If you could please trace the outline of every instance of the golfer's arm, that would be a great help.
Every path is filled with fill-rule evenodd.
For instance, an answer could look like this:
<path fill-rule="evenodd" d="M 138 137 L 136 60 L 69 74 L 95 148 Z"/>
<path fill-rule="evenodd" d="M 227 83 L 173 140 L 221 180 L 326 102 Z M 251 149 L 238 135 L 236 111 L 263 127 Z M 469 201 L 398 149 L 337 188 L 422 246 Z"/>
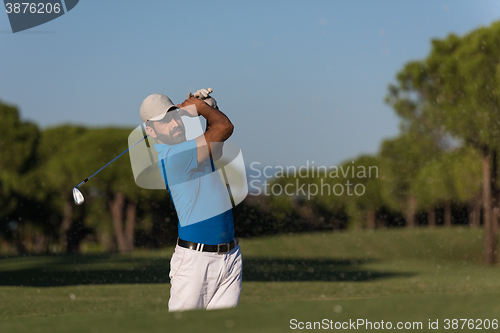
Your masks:
<path fill-rule="evenodd" d="M 216 161 L 220 159 L 222 155 L 224 142 L 222 142 L 211 149 L 211 157 L 213 161 Z M 207 127 L 206 131 L 208 131 L 210 129 L 210 125 L 211 125 L 207 120 Z"/>
<path fill-rule="evenodd" d="M 223 142 L 227 140 L 232 134 L 234 129 L 233 125 L 227 116 L 219 110 L 207 106 L 198 110 L 198 113 L 207 120 L 207 131 L 196 139 L 197 147 L 197 161 L 200 162 L 206 159 L 211 155 L 214 160 L 220 159 L 222 152 Z"/>

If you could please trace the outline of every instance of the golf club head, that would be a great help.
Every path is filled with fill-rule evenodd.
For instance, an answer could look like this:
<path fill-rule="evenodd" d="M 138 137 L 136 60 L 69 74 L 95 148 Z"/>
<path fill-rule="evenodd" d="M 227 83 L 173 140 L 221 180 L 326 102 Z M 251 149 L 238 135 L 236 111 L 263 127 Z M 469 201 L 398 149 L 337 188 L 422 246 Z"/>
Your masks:
<path fill-rule="evenodd" d="M 84 203 L 84 197 L 82 193 L 76 188 L 77 187 L 73 188 L 73 195 L 75 204 L 80 205 Z"/>

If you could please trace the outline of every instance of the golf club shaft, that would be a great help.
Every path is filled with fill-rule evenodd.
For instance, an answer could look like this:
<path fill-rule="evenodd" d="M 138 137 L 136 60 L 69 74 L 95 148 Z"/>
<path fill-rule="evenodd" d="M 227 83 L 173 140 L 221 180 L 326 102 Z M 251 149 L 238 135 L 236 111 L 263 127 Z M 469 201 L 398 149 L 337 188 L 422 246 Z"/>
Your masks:
<path fill-rule="evenodd" d="M 109 162 L 98 170 L 93 174 L 77 185 L 75 188 L 79 188 L 80 186 L 84 184 L 90 179 L 97 174 L 106 167 L 120 157 L 138 144 L 143 140 L 147 138 L 148 135 L 146 134 L 145 136 L 131 146 L 114 158 Z"/>

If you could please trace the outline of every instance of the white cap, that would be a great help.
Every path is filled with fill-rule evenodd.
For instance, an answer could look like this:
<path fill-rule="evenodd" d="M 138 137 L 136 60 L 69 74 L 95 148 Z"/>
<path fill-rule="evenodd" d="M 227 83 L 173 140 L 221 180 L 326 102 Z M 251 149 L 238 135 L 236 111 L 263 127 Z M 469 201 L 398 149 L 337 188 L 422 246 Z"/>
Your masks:
<path fill-rule="evenodd" d="M 167 112 L 178 108 L 166 95 L 155 93 L 157 94 L 152 94 L 145 98 L 140 108 L 140 116 L 143 122 L 150 121 L 157 121 L 163 119 L 163 118 Z"/>

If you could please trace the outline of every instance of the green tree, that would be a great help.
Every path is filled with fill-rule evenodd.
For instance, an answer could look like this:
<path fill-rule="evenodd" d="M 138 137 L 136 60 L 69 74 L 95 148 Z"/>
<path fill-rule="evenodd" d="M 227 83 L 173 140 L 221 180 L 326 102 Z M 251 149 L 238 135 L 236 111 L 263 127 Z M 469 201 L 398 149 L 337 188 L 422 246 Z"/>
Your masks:
<path fill-rule="evenodd" d="M 337 195 L 332 191 L 333 187 L 342 180 L 337 177 L 331 177 L 330 171 L 323 167 L 321 169 L 314 167 L 307 169 L 301 167 L 290 170 L 272 180 L 267 190 L 269 195 L 268 199 L 270 212 L 274 218 L 275 228 L 275 232 L 287 232 L 316 230 L 340 228 L 344 223 L 344 213 L 345 207 L 342 195 Z"/>
<path fill-rule="evenodd" d="M 39 132 L 37 126 L 29 122 L 25 122 L 20 119 L 19 111 L 16 107 L 4 103 L 0 101 L 0 171 L 0 200 L 1 204 L 0 211 L 0 216 L 4 218 L 14 211 L 19 202 L 20 198 L 19 192 L 22 191 L 22 178 L 34 165 L 34 160 Z"/>
<path fill-rule="evenodd" d="M 436 39 L 432 41 L 432 49 L 425 61 L 409 63 L 398 77 L 398 86 L 390 86 L 390 95 L 401 101 L 396 111 L 406 116 L 410 115 L 420 123 L 451 135 L 463 143 L 480 151 L 482 155 L 482 198 L 484 213 L 484 249 L 485 261 L 491 264 L 496 262 L 498 224 L 499 194 L 497 182 L 497 144 L 500 137 L 499 97 L 500 91 L 500 59 L 500 22 L 496 22 L 489 27 L 483 27 L 475 30 L 462 37 L 452 34 L 441 40 Z M 402 99 L 398 97 L 402 93 L 406 96 Z"/>
<path fill-rule="evenodd" d="M 435 214 L 434 210 L 436 206 L 444 206 L 444 224 L 449 227 L 452 223 L 451 208 L 452 203 L 467 202 L 471 203 L 469 210 L 474 209 L 473 204 L 480 190 L 481 176 L 481 170 L 477 151 L 468 147 L 463 148 L 441 154 L 438 159 L 430 161 L 420 169 L 413 185 L 413 191 L 422 209 L 427 209 L 428 215 L 428 221 L 430 226 L 435 226 Z M 474 218 L 475 215 L 469 214 L 469 218 Z M 478 215 L 478 211 L 473 212 Z"/>
<path fill-rule="evenodd" d="M 383 204 L 383 198 L 381 190 L 381 183 L 379 178 L 380 160 L 375 156 L 365 155 L 361 155 L 353 161 L 350 161 L 342 164 L 342 168 L 346 171 L 349 167 L 354 169 L 346 172 L 345 182 L 349 181 L 350 186 L 352 186 L 351 195 L 346 191 L 343 195 L 344 200 L 351 223 L 356 226 L 360 226 L 364 224 L 367 229 L 375 229 L 376 225 L 376 215 L 377 211 Z"/>
<path fill-rule="evenodd" d="M 497 178 L 497 145 L 500 138 L 499 86 L 500 70 L 500 22 L 496 22 L 489 27 L 485 27 L 475 30 L 461 38 L 452 34 L 445 39 L 432 41 L 432 50 L 425 63 L 425 71 L 429 82 L 427 92 L 428 100 L 435 105 L 435 109 L 440 111 L 435 113 L 435 119 L 441 124 L 453 135 L 463 140 L 465 144 L 477 149 L 482 152 L 484 227 L 485 238 L 484 249 L 485 261 L 490 264 L 495 263 L 497 255 L 498 219 L 497 212 L 499 208 Z"/>
<path fill-rule="evenodd" d="M 397 73 L 397 83 L 389 85 L 389 92 L 386 98 L 386 102 L 391 105 L 401 120 L 400 127 L 402 133 L 400 137 L 383 142 L 380 155 L 384 166 L 382 174 L 384 198 L 392 209 L 405 211 L 407 225 L 411 227 L 415 226 L 415 214 L 420 205 L 414 191 L 414 184 L 421 167 L 436 158 L 450 147 L 451 141 L 449 135 L 435 118 L 440 112 L 436 112 L 435 105 L 429 101 L 428 96 L 431 84 L 425 72 L 425 63 L 420 61 L 413 61 L 406 64 L 401 71 Z"/>
<path fill-rule="evenodd" d="M 36 183 L 40 193 L 45 194 L 43 200 L 63 217 L 58 228 L 58 234 L 61 247 L 65 249 L 69 252 L 78 251 L 78 244 L 68 243 L 68 234 L 73 224 L 75 206 L 72 195 L 71 188 L 80 182 L 82 177 L 78 172 L 78 162 L 77 158 L 78 154 L 82 154 L 83 149 L 74 143 L 88 131 L 84 128 L 79 126 L 65 125 L 46 129 L 41 134 L 38 150 L 38 165 L 36 173 L 37 177 Z"/>
<path fill-rule="evenodd" d="M 14 106 L 6 104 L 0 101 L 0 216 L 0 220 L 4 221 L 15 220 L 18 226 L 16 239 L 19 252 L 24 252 L 24 247 L 25 243 L 30 243 L 28 239 L 23 239 L 29 236 L 25 231 L 32 228 L 27 226 L 28 219 L 34 220 L 38 217 L 33 213 L 36 203 L 32 200 L 33 196 L 29 189 L 33 187 L 27 180 L 33 168 L 36 154 L 37 141 L 39 136 L 39 130 L 35 124 L 21 120 L 18 109 Z"/>
<path fill-rule="evenodd" d="M 416 226 L 415 216 L 418 205 L 417 199 L 413 190 L 412 186 L 421 167 L 438 154 L 439 148 L 432 136 L 428 135 L 419 135 L 414 132 L 407 132 L 394 139 L 389 140 L 385 140 L 382 144 L 380 155 L 380 179 L 382 183 L 381 191 L 383 200 L 391 209 L 405 213 L 407 226 L 412 227 Z"/>
<path fill-rule="evenodd" d="M 146 197 L 149 193 L 135 185 L 129 159 L 127 153 L 118 160 L 107 167 L 91 180 L 82 191 L 93 189 L 102 194 L 107 203 L 112 221 L 112 228 L 117 248 L 119 252 L 129 252 L 133 250 L 134 244 L 135 229 L 137 217 L 137 203 L 140 198 Z M 84 148 L 84 153 L 78 152 L 73 157 L 77 162 L 77 175 L 89 175 L 101 168 L 104 164 L 111 160 L 127 148 L 130 129 L 106 128 L 88 130 L 74 145 Z M 99 230 L 102 237 L 106 238 L 110 228 L 103 220 L 93 225 Z M 105 247 L 112 248 L 109 243 Z M 108 242 L 104 238 L 103 243 Z"/>

